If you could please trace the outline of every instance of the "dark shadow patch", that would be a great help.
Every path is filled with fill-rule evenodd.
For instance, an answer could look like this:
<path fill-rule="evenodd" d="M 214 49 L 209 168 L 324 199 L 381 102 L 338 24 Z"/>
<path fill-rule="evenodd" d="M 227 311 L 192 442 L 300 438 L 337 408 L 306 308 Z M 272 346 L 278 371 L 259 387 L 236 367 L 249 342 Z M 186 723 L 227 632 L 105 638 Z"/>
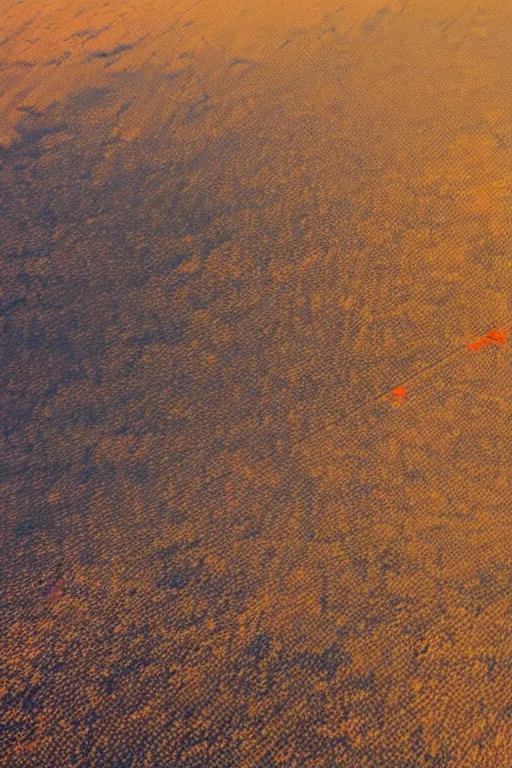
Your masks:
<path fill-rule="evenodd" d="M 26 69 L 30 69 L 34 67 L 36 65 L 32 62 L 27 61 L 23 60 L 20 60 L 22 61 L 17 61 L 12 64 L 11 66 L 16 67 L 21 67 Z"/>
<path fill-rule="evenodd" d="M 7 704 L 14 708 L 18 708 L 26 714 L 33 714 L 39 710 L 40 710 L 44 702 L 44 694 L 42 685 L 38 685 L 34 686 L 29 686 L 17 694 L 8 696 Z"/>
<path fill-rule="evenodd" d="M 94 426 L 104 422 L 107 416 L 107 409 L 102 404 L 92 405 L 86 405 L 79 403 L 75 403 L 70 410 L 69 421 L 74 426 Z"/>
<path fill-rule="evenodd" d="M 109 89 L 101 87 L 94 87 L 90 88 L 86 88 L 71 94 L 68 101 L 71 108 L 86 109 L 94 108 L 104 101 L 104 100 L 110 93 Z"/>
<path fill-rule="evenodd" d="M 69 58 L 71 54 L 69 51 L 65 51 L 63 55 L 60 58 L 47 60 L 45 63 L 46 66 L 60 66 L 63 62 Z"/>
<path fill-rule="evenodd" d="M 168 568 L 163 575 L 156 581 L 156 585 L 157 589 L 165 590 L 166 592 L 170 589 L 171 593 L 169 596 L 172 600 L 172 593 L 175 593 L 185 589 L 190 585 L 194 577 L 194 571 L 190 568 L 184 567 Z M 190 626 L 195 625 L 193 620 Z"/>
<path fill-rule="evenodd" d="M 161 572 L 159 577 L 156 582 L 156 587 L 160 589 L 176 591 L 183 590 L 196 580 L 202 567 L 201 563 L 195 565 L 188 562 L 183 562 L 183 552 L 196 548 L 199 544 L 198 540 L 188 542 L 177 543 L 163 549 L 159 550 L 158 555 L 161 562 Z"/>
<path fill-rule="evenodd" d="M 175 589 L 183 589 L 190 583 L 192 576 L 191 570 L 180 568 L 171 569 L 167 574 L 165 583 L 168 588 Z"/>
<path fill-rule="evenodd" d="M 208 112 L 217 106 L 209 101 L 211 97 L 206 93 L 202 98 L 192 103 L 188 110 L 185 118 L 185 122 L 189 123 L 198 121 L 200 119 Z"/>
<path fill-rule="evenodd" d="M 57 225 L 57 217 L 51 208 L 47 203 L 40 208 L 38 216 L 39 223 L 40 223 L 48 235 L 53 235 L 55 229 Z"/>
<path fill-rule="evenodd" d="M 247 656 L 258 661 L 260 661 L 267 657 L 270 651 L 271 643 L 269 635 L 261 633 L 254 637 L 246 648 L 245 652 Z"/>
<path fill-rule="evenodd" d="M 377 11 L 372 18 L 363 25 L 362 28 L 365 32 L 371 32 L 378 28 L 381 23 L 385 17 L 391 14 L 391 10 L 389 6 L 385 6 Z"/>
<path fill-rule="evenodd" d="M 174 271 L 176 269 L 188 258 L 187 254 L 183 253 L 179 253 L 171 256 L 166 263 L 166 270 L 170 271 Z"/>
<path fill-rule="evenodd" d="M 191 550 L 197 548 L 200 543 L 198 538 L 191 541 L 173 544 L 165 548 L 158 550 L 158 555 L 166 568 L 177 553 Z"/>
<path fill-rule="evenodd" d="M 375 692 L 376 688 L 375 681 L 375 674 L 372 670 L 365 676 L 360 677 L 355 680 L 350 682 L 350 686 L 357 690 L 371 692 Z"/>
<path fill-rule="evenodd" d="M 41 142 L 45 138 L 66 132 L 68 128 L 67 124 L 63 123 L 37 128 L 29 126 L 24 120 L 24 125 L 16 125 L 15 128 L 20 136 L 20 139 L 17 145 L 5 151 L 5 154 L 10 151 L 14 151 L 17 149 L 25 149 L 33 147 Z M 41 155 L 28 155 L 35 159 Z"/>
<path fill-rule="evenodd" d="M 88 465 L 81 470 L 78 474 L 77 479 L 80 484 L 85 485 L 98 473 L 97 467 L 94 465 Z"/>
<path fill-rule="evenodd" d="M 146 485 L 150 478 L 150 471 L 148 463 L 141 460 L 134 463 L 126 469 L 126 476 L 132 479 L 139 485 Z"/>
<path fill-rule="evenodd" d="M 94 458 L 94 454 L 95 450 L 94 446 L 90 445 L 85 448 L 82 460 L 82 468 L 78 474 L 78 482 L 84 485 L 88 483 L 92 478 L 98 475 L 99 471 Z"/>
<path fill-rule="evenodd" d="M 26 247 L 21 249 L 8 252 L 5 258 L 10 260 L 35 259 L 46 258 L 52 253 L 56 246 L 52 244 L 48 244 L 38 249 L 31 249 Z"/>
<path fill-rule="evenodd" d="M 352 662 L 351 655 L 339 649 L 337 645 L 333 644 L 327 648 L 320 654 L 312 653 L 308 651 L 302 653 L 294 658 L 291 663 L 292 668 L 297 666 L 312 673 L 321 674 L 325 674 L 328 681 L 332 680 L 340 667 L 348 667 Z"/>
<path fill-rule="evenodd" d="M 75 359 L 75 355 L 73 345 L 68 335 L 63 333 L 54 340 L 51 346 L 57 352 L 68 357 L 73 360 Z"/>
<path fill-rule="evenodd" d="M 94 52 L 90 53 L 89 59 L 104 59 L 112 57 L 118 55 L 134 48 L 136 44 L 132 43 L 133 44 L 123 44 L 119 45 L 112 49 Z"/>
<path fill-rule="evenodd" d="M 111 25 L 110 24 L 97 30 L 90 31 L 90 32 L 87 36 L 87 40 L 95 39 L 101 35 L 104 31 L 108 31 L 111 27 Z"/>
<path fill-rule="evenodd" d="M 162 509 L 161 515 L 165 520 L 174 525 L 182 525 L 186 521 L 187 517 L 183 510 L 178 507 L 173 507 L 169 508 L 165 502 Z"/>
<path fill-rule="evenodd" d="M 315 537 L 315 500 L 317 496 L 316 492 L 317 486 L 317 482 L 313 479 L 305 477 L 303 480 L 301 492 L 303 508 L 303 529 L 306 540 L 311 542 Z"/>
<path fill-rule="evenodd" d="M 38 522 L 29 518 L 27 518 L 20 521 L 15 525 L 14 532 L 16 539 L 23 539 L 31 536 L 39 530 L 40 526 Z"/>
<path fill-rule="evenodd" d="M 38 118 L 36 117 L 41 117 L 44 113 L 34 107 L 32 107 L 28 105 L 25 106 L 20 106 L 16 108 L 18 112 L 19 111 L 29 115 L 31 117 Z"/>
<path fill-rule="evenodd" d="M 22 296 L 7 301 L 3 304 L 0 304 L 0 315 L 6 315 L 13 310 L 19 307 L 26 305 L 26 296 Z"/>
<path fill-rule="evenodd" d="M 88 37 L 92 32 L 91 28 L 86 28 L 88 29 L 81 30 L 71 35 L 67 38 L 66 37 L 66 41 L 75 38 L 88 38 Z"/>
<path fill-rule="evenodd" d="M 140 348 L 157 343 L 166 344 L 172 346 L 182 343 L 185 340 L 183 328 L 180 324 L 170 320 L 162 322 L 157 312 L 151 312 L 148 323 L 152 326 L 139 335 L 130 337 L 127 342 L 131 345 Z"/>
<path fill-rule="evenodd" d="M 228 233 L 215 237 L 211 237 L 206 239 L 202 247 L 201 258 L 202 263 L 206 264 L 211 253 L 213 251 L 232 241 L 232 236 L 230 233 Z"/>
<path fill-rule="evenodd" d="M 262 533 L 262 526 L 254 522 L 250 522 L 248 526 L 243 533 L 241 537 L 242 540 L 250 540 L 255 539 L 261 537 Z"/>
<path fill-rule="evenodd" d="M 241 58 L 236 57 L 230 61 L 229 66 L 228 64 L 229 69 L 239 66 L 247 66 L 252 68 L 258 65 L 258 62 L 249 59 Z"/>

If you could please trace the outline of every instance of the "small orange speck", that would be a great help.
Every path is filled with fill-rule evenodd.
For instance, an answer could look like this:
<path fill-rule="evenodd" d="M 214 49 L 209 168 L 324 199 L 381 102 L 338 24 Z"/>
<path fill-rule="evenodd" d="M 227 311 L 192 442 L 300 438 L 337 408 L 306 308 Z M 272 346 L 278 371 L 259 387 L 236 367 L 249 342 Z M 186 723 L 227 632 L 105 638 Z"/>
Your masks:
<path fill-rule="evenodd" d="M 402 386 L 397 386 L 396 388 L 392 389 L 390 394 L 390 398 L 385 399 L 390 399 L 390 403 L 392 407 L 396 407 L 400 405 L 408 394 L 408 390 Z"/>

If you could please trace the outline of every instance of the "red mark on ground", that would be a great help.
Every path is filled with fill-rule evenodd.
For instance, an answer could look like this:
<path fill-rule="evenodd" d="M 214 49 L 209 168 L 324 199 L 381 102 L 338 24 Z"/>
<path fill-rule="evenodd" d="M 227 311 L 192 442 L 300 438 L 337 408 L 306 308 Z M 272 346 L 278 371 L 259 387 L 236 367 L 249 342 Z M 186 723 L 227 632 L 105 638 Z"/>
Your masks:
<path fill-rule="evenodd" d="M 399 405 L 405 399 L 408 394 L 408 390 L 403 386 L 399 386 L 391 390 L 391 404 L 394 406 Z"/>
<path fill-rule="evenodd" d="M 502 345 L 507 339 L 507 331 L 503 330 L 499 331 L 497 330 L 495 331 L 490 331 L 486 336 L 490 343 L 493 343 L 498 345 Z"/>
<path fill-rule="evenodd" d="M 508 337 L 508 332 L 504 329 L 500 330 L 492 330 L 484 336 L 472 342 L 465 345 L 469 350 L 476 350 L 488 345 L 495 345 L 500 346 L 504 344 Z"/>
<path fill-rule="evenodd" d="M 52 603 L 57 602 L 63 595 L 63 584 L 62 579 L 58 579 L 54 584 L 47 588 L 46 592 L 45 592 L 47 600 Z"/>

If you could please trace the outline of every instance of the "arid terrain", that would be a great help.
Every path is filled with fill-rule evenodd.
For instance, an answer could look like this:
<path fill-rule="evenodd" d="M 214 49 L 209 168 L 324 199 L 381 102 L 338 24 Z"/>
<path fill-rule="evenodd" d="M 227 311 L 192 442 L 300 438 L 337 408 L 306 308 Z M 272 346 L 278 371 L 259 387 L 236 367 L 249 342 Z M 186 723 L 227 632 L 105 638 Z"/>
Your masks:
<path fill-rule="evenodd" d="M 4 0 L 0 16 L 0 320 L 3 328 L 0 368 L 0 519 L 2 604 L 0 642 L 0 765 L 10 768 L 504 768 L 512 766 L 512 188 L 512 5 L 506 0 L 209 0 L 165 1 Z"/>

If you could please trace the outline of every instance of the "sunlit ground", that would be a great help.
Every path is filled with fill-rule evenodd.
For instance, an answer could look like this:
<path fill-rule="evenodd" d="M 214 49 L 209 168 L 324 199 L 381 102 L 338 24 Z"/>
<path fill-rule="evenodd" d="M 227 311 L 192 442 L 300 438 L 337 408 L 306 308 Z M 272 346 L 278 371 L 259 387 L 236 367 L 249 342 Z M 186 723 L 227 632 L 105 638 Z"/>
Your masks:
<path fill-rule="evenodd" d="M 45 768 L 508 768 L 512 763 L 512 321 L 512 6 L 505 0 L 347 0 L 212 0 L 121 2 L 6 0 L 0 10 L 0 313 L 4 349 L 0 367 L 2 599 L 0 765 Z"/>

